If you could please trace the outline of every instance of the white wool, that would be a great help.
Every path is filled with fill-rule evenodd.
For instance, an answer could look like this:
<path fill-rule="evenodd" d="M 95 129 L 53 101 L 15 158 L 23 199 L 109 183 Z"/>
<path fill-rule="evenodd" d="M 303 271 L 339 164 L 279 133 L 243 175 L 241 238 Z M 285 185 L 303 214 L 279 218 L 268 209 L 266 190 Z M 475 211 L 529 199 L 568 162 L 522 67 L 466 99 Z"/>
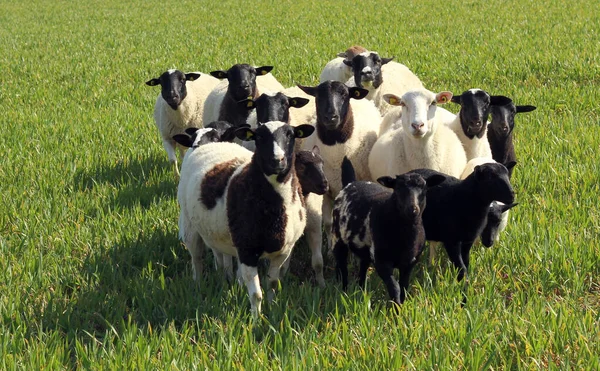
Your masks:
<path fill-rule="evenodd" d="M 366 98 L 373 101 L 379 111 L 381 116 L 385 116 L 387 112 L 395 108 L 383 100 L 383 95 L 388 94 L 394 94 L 401 97 L 406 91 L 423 88 L 423 84 L 420 80 L 409 68 L 402 64 L 391 61 L 381 67 L 381 71 L 383 80 L 382 84 L 376 90 L 372 85 L 363 87 L 370 91 Z M 346 85 L 352 88 L 356 86 L 353 75 L 351 78 L 346 80 Z"/>
<path fill-rule="evenodd" d="M 447 126 L 440 124 L 438 114 L 439 109 L 436 105 L 429 107 L 429 102 L 435 98 L 435 94 L 425 89 L 420 89 L 403 95 L 403 100 L 407 106 L 411 106 L 421 99 L 421 109 L 427 110 L 423 120 L 427 131 L 423 137 L 416 137 L 411 134 L 411 120 L 409 116 L 407 107 L 402 107 L 402 113 L 400 117 L 402 125 L 399 129 L 391 129 L 382 134 L 373 147 L 369 156 L 369 167 L 373 181 L 382 176 L 396 176 L 417 168 L 428 168 L 457 177 L 461 174 L 466 164 L 466 157 L 463 147 L 455 134 Z M 399 115 L 398 110 L 393 110 L 388 115 Z M 442 112 L 442 117 L 446 116 Z"/>
<path fill-rule="evenodd" d="M 320 75 L 319 79 L 319 83 L 331 80 L 343 82 L 347 82 L 349 78 L 353 77 L 353 73 L 352 68 L 344 64 L 343 62 L 345 58 L 337 57 L 326 64 Z"/>
<path fill-rule="evenodd" d="M 203 115 L 203 122 L 209 123 L 218 120 L 222 102 L 228 89 L 228 80 L 224 79 L 215 86 L 208 96 L 205 104 L 206 108 Z M 260 75 L 256 77 L 256 83 L 259 96 L 262 91 L 271 92 L 277 92 L 283 90 L 284 88 L 271 73 L 264 75 Z"/>

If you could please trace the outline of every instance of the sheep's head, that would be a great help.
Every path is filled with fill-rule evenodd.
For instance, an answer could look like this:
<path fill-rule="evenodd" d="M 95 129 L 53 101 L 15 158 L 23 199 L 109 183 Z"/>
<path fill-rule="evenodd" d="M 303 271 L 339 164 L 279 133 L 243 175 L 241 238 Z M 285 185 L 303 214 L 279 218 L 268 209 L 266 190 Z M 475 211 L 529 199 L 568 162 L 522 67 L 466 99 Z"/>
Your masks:
<path fill-rule="evenodd" d="M 355 87 L 348 87 L 342 83 L 337 81 L 326 81 L 315 87 L 297 86 L 307 94 L 315 97 L 315 102 L 317 114 L 317 124 L 328 130 L 336 130 L 340 125 L 346 121 L 350 105 L 350 99 L 362 99 L 368 94 L 367 90 Z"/>
<path fill-rule="evenodd" d="M 256 100 L 248 99 L 238 103 L 249 110 L 256 108 L 257 123 L 265 123 L 271 121 L 280 121 L 289 123 L 289 110 L 291 107 L 300 108 L 309 103 L 308 99 L 300 97 L 289 97 L 280 92 L 274 94 L 270 93 L 263 93 Z"/>
<path fill-rule="evenodd" d="M 320 154 L 319 147 L 315 146 L 311 151 L 299 151 L 296 153 L 295 166 L 299 181 L 304 194 L 313 193 L 320 195 L 325 194 L 329 188 L 328 183 L 323 170 L 324 162 Z"/>
<path fill-rule="evenodd" d="M 353 57 L 351 61 L 344 60 L 343 63 L 352 68 L 356 86 L 361 88 L 370 87 L 377 88 L 382 84 L 383 80 L 381 67 L 392 60 L 394 58 L 381 58 L 378 53 L 366 51 Z"/>
<path fill-rule="evenodd" d="M 235 137 L 235 130 L 238 128 L 225 121 L 216 121 L 212 122 L 204 128 L 199 128 L 191 127 L 186 129 L 184 134 L 177 134 L 173 136 L 173 140 L 185 147 L 194 148 L 210 143 L 217 142 L 232 142 Z"/>
<path fill-rule="evenodd" d="M 273 68 L 272 66 L 253 67 L 247 64 L 236 64 L 226 71 L 219 70 L 210 72 L 211 75 L 220 79 L 227 79 L 229 83 L 228 88 L 228 92 L 234 100 L 239 101 L 250 98 L 255 99 L 258 95 L 258 90 L 256 84 L 256 80 L 257 76 L 267 75 Z"/>
<path fill-rule="evenodd" d="M 509 179 L 509 169 L 512 169 L 516 164 L 516 162 L 512 161 L 506 165 L 498 163 L 486 163 L 475 167 L 473 173 L 464 180 L 468 180 L 472 176 L 478 184 L 477 188 L 483 200 L 489 200 L 490 204 L 493 201 L 498 201 L 507 204 L 513 203 L 515 195 Z"/>
<path fill-rule="evenodd" d="M 353 58 L 357 55 L 368 51 L 364 47 L 357 45 L 355 45 L 350 47 L 344 52 L 338 53 L 337 56 L 343 58 L 348 61 L 352 61 Z"/>
<path fill-rule="evenodd" d="M 411 91 L 405 93 L 401 98 L 392 94 L 387 94 L 383 95 L 383 99 L 392 106 L 402 106 L 402 114 L 401 119 L 403 128 L 406 133 L 409 133 L 416 138 L 420 138 L 424 137 L 429 133 L 433 133 L 435 129 L 435 121 L 434 119 L 437 105 L 449 102 L 452 97 L 452 93 L 445 91 L 436 94 L 426 89 L 419 89 Z"/>
<path fill-rule="evenodd" d="M 491 121 L 489 128 L 498 138 L 505 138 L 510 135 L 514 128 L 514 118 L 517 113 L 521 113 L 530 112 L 536 109 L 536 107 L 531 105 L 517 106 L 511 101 L 509 103 L 502 105 L 491 105 Z"/>
<path fill-rule="evenodd" d="M 490 112 L 491 106 L 500 106 L 508 104 L 512 101 L 504 96 L 491 96 L 483 90 L 479 89 L 471 89 L 457 96 L 452 96 L 452 102 L 460 104 L 461 108 L 459 114 L 461 124 L 463 132 L 469 139 L 473 139 L 474 137 L 481 138 L 485 135 L 486 131 L 488 117 Z"/>
<path fill-rule="evenodd" d="M 443 182 L 447 178 L 440 174 L 433 174 L 426 179 L 419 174 L 409 172 L 395 177 L 386 176 L 378 178 L 376 181 L 385 187 L 393 189 L 393 192 L 397 208 L 407 219 L 411 219 L 421 217 L 426 205 L 426 194 L 427 188 L 435 186 Z"/>
<path fill-rule="evenodd" d="M 154 78 L 146 82 L 147 85 L 152 86 L 161 85 L 161 96 L 170 107 L 175 111 L 187 96 L 186 81 L 194 81 L 200 77 L 199 73 L 184 73 L 178 70 L 171 69 L 161 74 L 158 78 Z"/>
<path fill-rule="evenodd" d="M 281 182 L 286 178 L 293 164 L 295 138 L 306 138 L 313 133 L 314 127 L 310 125 L 301 125 L 297 127 L 293 127 L 286 123 L 278 121 L 271 121 L 264 124 L 258 124 L 258 128 L 254 129 L 248 127 L 238 128 L 235 133 L 238 138 L 244 141 L 255 141 L 256 149 L 253 159 L 264 174 L 268 177 L 277 176 L 277 181 Z"/>
<path fill-rule="evenodd" d="M 482 244 L 486 247 L 491 247 L 499 238 L 500 226 L 502 218 L 502 214 L 513 207 L 519 204 L 517 203 L 508 204 L 508 205 L 495 201 L 490 204 L 490 206 L 487 217 L 487 222 L 480 236 Z"/>

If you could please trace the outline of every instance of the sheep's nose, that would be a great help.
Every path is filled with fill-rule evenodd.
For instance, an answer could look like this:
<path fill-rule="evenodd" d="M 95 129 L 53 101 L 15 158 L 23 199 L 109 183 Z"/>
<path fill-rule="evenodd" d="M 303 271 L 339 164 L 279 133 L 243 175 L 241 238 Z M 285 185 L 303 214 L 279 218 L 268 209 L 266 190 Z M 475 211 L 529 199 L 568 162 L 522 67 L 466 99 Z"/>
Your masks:
<path fill-rule="evenodd" d="M 423 128 L 424 127 L 424 123 L 420 122 L 421 123 L 412 123 L 411 125 L 415 130 L 419 130 Z"/>
<path fill-rule="evenodd" d="M 509 127 L 506 125 L 505 124 L 502 128 L 502 130 L 506 133 L 509 131 Z"/>

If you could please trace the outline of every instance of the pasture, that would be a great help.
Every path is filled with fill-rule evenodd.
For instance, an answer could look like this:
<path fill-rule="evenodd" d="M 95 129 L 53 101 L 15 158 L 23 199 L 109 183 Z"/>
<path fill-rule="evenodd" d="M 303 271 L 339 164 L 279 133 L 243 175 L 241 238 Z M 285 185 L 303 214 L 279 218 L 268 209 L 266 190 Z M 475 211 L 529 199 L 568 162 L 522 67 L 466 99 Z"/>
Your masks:
<path fill-rule="evenodd" d="M 0 369 L 356 369 L 571 369 L 600 369 L 600 354 L 600 8 L 595 0 L 451 2 L 323 1 L 152 1 L 4 1 L 0 5 Z M 395 315 L 382 281 L 371 271 L 365 293 L 357 288 L 352 265 L 348 294 L 342 292 L 333 272 L 333 258 L 326 259 L 326 289 L 318 289 L 313 280 L 306 245 L 301 239 L 294 252 L 292 266 L 273 305 L 265 305 L 263 318 L 252 321 L 246 288 L 225 283 L 206 257 L 205 277 L 200 289 L 193 283 L 189 254 L 177 239 L 176 183 L 151 115 L 158 90 L 143 83 L 170 68 L 205 72 L 228 68 L 235 63 L 275 66 L 273 74 L 284 85 L 316 85 L 321 68 L 341 50 L 358 43 L 408 66 L 431 91 L 449 90 L 457 94 L 472 87 L 511 97 L 518 104 L 538 106 L 536 111 L 516 116 L 515 145 L 519 163 L 512 178 L 519 202 L 499 243 L 490 249 L 473 248 L 467 306 L 461 308 L 460 285 L 443 252 L 433 267 L 423 259 L 415 269 L 407 301 Z M 456 113 L 456 104 L 444 106 Z"/>

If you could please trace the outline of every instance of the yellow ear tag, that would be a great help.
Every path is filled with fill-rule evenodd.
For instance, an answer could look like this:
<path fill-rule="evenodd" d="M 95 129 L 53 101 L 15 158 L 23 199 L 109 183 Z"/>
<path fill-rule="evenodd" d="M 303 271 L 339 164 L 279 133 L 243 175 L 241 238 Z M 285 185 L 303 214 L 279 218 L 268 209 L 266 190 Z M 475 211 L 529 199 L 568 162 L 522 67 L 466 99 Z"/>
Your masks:
<path fill-rule="evenodd" d="M 389 103 L 392 105 L 396 105 L 398 104 L 398 100 L 396 98 L 392 97 L 389 98 Z"/>
<path fill-rule="evenodd" d="M 360 91 L 356 90 L 354 95 L 356 96 L 354 97 L 359 97 L 361 95 Z"/>
<path fill-rule="evenodd" d="M 441 103 L 445 103 L 447 102 L 447 98 L 446 96 L 442 96 L 441 101 Z"/>
<path fill-rule="evenodd" d="M 253 106 L 253 102 L 252 101 L 248 101 L 247 106 L 249 108 L 251 108 Z"/>
<path fill-rule="evenodd" d="M 303 132 L 302 130 L 298 130 L 297 133 L 297 137 L 303 137 Z"/>
<path fill-rule="evenodd" d="M 250 139 L 253 135 L 254 134 L 250 131 L 247 131 L 246 134 L 246 139 Z"/>
<path fill-rule="evenodd" d="M 269 71 L 263 70 L 261 71 L 261 75 L 266 75 L 268 72 Z"/>
<path fill-rule="evenodd" d="M 219 78 L 224 78 L 225 76 L 226 75 L 222 72 L 219 73 Z"/>
<path fill-rule="evenodd" d="M 294 98 L 291 102 L 291 105 L 295 106 L 297 104 L 295 99 Z"/>

